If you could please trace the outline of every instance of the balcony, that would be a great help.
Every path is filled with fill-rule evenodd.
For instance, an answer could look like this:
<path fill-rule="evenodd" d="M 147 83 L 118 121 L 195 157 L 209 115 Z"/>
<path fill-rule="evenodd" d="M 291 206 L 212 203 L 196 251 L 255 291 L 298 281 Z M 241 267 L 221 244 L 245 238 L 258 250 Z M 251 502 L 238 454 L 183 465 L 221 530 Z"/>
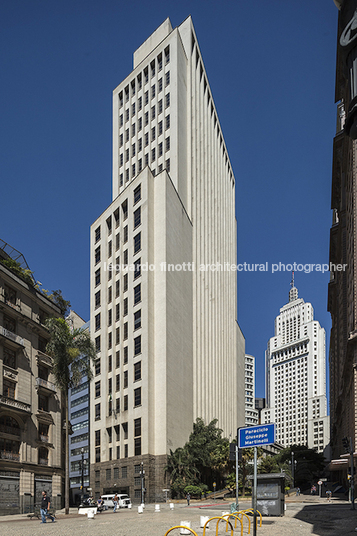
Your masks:
<path fill-rule="evenodd" d="M 48 459 L 46 458 L 39 458 L 38 463 L 39 461 L 39 465 L 46 465 L 47 467 L 48 463 Z"/>
<path fill-rule="evenodd" d="M 44 434 L 39 434 L 38 439 L 40 442 L 49 443 L 49 436 Z"/>
<path fill-rule="evenodd" d="M 13 427 L 4 425 L 0 425 L 0 433 L 3 433 L 13 435 L 20 436 L 20 428 Z"/>
<path fill-rule="evenodd" d="M 55 394 L 56 390 L 56 385 L 51 382 L 42 378 L 38 377 L 36 379 L 36 389 L 41 388 L 42 388 L 47 391 L 54 392 Z"/>
<path fill-rule="evenodd" d="M 20 337 L 14 333 L 6 329 L 2 326 L 0 326 L 0 335 L 19 346 L 24 346 L 24 342 L 23 338 Z"/>
<path fill-rule="evenodd" d="M 22 412 L 27 412 L 25 413 L 31 414 L 31 405 L 17 400 L 0 395 L 0 405 L 4 405 L 8 407 L 10 407 L 15 410 L 18 410 Z"/>
<path fill-rule="evenodd" d="M 37 353 L 36 358 L 37 356 L 37 364 L 39 365 L 43 365 L 49 368 L 52 367 L 52 358 L 42 351 L 38 350 Z"/>
<path fill-rule="evenodd" d="M 19 453 L 15 453 L 4 451 L 0 451 L 0 458 L 19 462 L 20 460 L 20 455 Z"/>

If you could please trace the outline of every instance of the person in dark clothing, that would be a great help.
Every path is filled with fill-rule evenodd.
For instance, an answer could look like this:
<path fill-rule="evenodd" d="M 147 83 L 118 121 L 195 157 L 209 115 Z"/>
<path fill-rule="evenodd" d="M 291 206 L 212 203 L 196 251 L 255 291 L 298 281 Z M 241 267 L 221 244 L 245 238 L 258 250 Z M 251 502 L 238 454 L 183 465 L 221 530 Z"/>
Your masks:
<path fill-rule="evenodd" d="M 55 522 L 55 518 L 50 514 L 49 513 L 50 503 L 50 499 L 47 495 L 46 491 L 42 491 L 42 497 L 41 501 L 40 512 L 42 520 L 41 523 L 46 523 L 46 517 L 50 518 L 53 522 Z"/>

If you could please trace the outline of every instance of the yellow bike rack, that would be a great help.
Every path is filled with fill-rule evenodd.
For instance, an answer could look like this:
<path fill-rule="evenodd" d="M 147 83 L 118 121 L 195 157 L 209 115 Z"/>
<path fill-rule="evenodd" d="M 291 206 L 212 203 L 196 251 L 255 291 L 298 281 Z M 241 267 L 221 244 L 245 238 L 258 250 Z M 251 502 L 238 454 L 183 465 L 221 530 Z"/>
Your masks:
<path fill-rule="evenodd" d="M 222 517 L 222 518 L 226 518 L 227 516 L 227 520 L 228 522 L 230 517 L 236 518 L 235 519 L 235 529 L 237 526 L 237 519 L 240 521 L 241 525 L 241 536 L 243 536 L 243 522 L 241 518 L 240 520 L 238 513 L 229 513 L 231 514 L 227 514 L 223 516 Z M 227 526 L 226 531 L 227 533 L 228 527 L 228 526 Z"/>
<path fill-rule="evenodd" d="M 257 514 L 258 513 L 260 517 L 260 523 L 259 525 L 261 528 L 262 524 L 262 513 L 261 515 L 260 511 L 256 510 Z M 243 511 L 245 512 L 249 512 L 253 513 L 254 516 L 254 509 L 252 508 L 249 509 Z M 258 528 L 258 520 L 256 520 L 257 526 Z"/>
<path fill-rule="evenodd" d="M 250 534 L 251 521 L 249 516 L 246 513 L 245 515 L 245 511 L 236 511 L 231 514 L 239 516 L 240 514 L 242 517 L 242 522 L 243 520 L 243 516 L 245 516 L 247 518 L 248 522 L 248 534 Z M 236 525 L 235 523 L 235 527 L 236 529 Z"/>
<path fill-rule="evenodd" d="M 190 531 L 194 536 L 198 536 L 196 532 L 192 529 L 188 527 L 181 525 L 179 526 L 175 526 L 168 530 L 165 534 L 165 536 L 167 536 L 172 530 L 177 529 L 182 529 L 182 528 Z"/>
<path fill-rule="evenodd" d="M 224 519 L 226 518 L 223 516 L 215 516 L 209 519 L 208 519 L 204 526 L 203 531 L 203 536 L 205 536 L 206 528 L 207 524 L 211 521 L 215 519 L 217 519 L 216 532 L 216 536 L 218 536 L 218 529 L 219 521 L 222 520 L 226 522 L 226 533 L 228 530 L 228 524 L 230 525 L 231 529 L 231 536 L 233 536 L 233 534 L 234 530 L 232 525 L 228 519 Z"/>

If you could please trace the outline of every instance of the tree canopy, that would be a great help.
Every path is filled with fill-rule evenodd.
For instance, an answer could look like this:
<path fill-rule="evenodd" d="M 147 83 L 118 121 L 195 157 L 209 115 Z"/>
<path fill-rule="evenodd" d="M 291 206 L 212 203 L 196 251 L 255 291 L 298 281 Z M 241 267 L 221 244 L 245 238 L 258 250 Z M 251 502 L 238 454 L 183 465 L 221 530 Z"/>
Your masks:
<path fill-rule="evenodd" d="M 229 444 L 228 439 L 222 437 L 222 430 L 217 427 L 217 419 L 212 420 L 207 426 L 201 418 L 197 418 L 196 422 L 193 425 L 193 430 L 189 437 L 189 441 L 183 447 L 170 452 L 168 459 L 166 470 L 170 474 L 171 488 L 174 495 L 184 495 L 185 491 L 188 486 L 198 486 L 202 491 L 206 491 L 208 488 L 212 489 L 213 482 L 216 481 L 219 488 L 223 483 L 224 477 L 228 472 Z"/>

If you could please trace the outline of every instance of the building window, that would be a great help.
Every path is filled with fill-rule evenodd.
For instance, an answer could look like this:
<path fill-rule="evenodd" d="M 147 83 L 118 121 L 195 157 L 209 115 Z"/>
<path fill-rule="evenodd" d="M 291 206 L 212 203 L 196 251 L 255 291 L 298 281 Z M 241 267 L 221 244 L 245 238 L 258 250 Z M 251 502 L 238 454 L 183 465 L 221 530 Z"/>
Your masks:
<path fill-rule="evenodd" d="M 165 87 L 169 85 L 170 83 L 170 71 L 167 71 L 165 75 Z"/>
<path fill-rule="evenodd" d="M 170 127 L 170 115 L 167 115 L 165 118 L 165 129 L 169 129 Z"/>
<path fill-rule="evenodd" d="M 101 444 L 101 432 L 100 430 L 96 430 L 95 433 L 95 446 L 100 446 Z"/>
<path fill-rule="evenodd" d="M 100 250 L 100 246 L 98 246 L 95 250 L 95 264 L 98 264 L 100 262 L 101 258 Z"/>
<path fill-rule="evenodd" d="M 116 412 L 117 414 L 120 413 L 120 398 L 117 398 L 116 401 Z"/>
<path fill-rule="evenodd" d="M 95 346 L 96 352 L 100 352 L 101 348 L 101 344 L 100 335 L 99 336 L 95 338 Z"/>
<path fill-rule="evenodd" d="M 165 64 L 169 63 L 170 61 L 170 50 L 169 46 L 167 46 L 164 51 L 165 57 Z"/>
<path fill-rule="evenodd" d="M 153 85 L 151 89 L 151 98 L 152 100 L 155 96 L 155 85 Z"/>
<path fill-rule="evenodd" d="M 98 331 L 100 329 L 101 325 L 101 318 L 100 313 L 95 316 L 95 331 Z"/>
<path fill-rule="evenodd" d="M 141 455 L 141 437 L 134 439 L 134 454 L 137 456 Z"/>
<path fill-rule="evenodd" d="M 134 330 L 139 329 L 141 326 L 141 310 L 137 310 L 139 311 L 134 312 Z"/>
<path fill-rule="evenodd" d="M 141 335 L 137 336 L 139 337 L 134 338 L 134 354 L 135 356 L 140 354 L 141 352 Z M 140 320 L 141 322 L 141 319 Z"/>
<path fill-rule="evenodd" d="M 112 347 L 112 332 L 108 333 L 108 349 L 111 349 Z"/>
<path fill-rule="evenodd" d="M 101 396 L 101 390 L 100 381 L 99 381 L 95 383 L 95 397 L 97 398 Z"/>
<path fill-rule="evenodd" d="M 158 155 L 159 157 L 162 156 L 163 152 L 163 146 L 162 142 L 161 142 L 158 147 Z"/>
<path fill-rule="evenodd" d="M 118 302 L 116 305 L 116 319 L 115 317 L 116 323 L 120 318 L 120 305 Z"/>
<path fill-rule="evenodd" d="M 101 372 L 101 363 L 100 359 L 97 359 L 95 362 L 95 375 L 99 375 Z"/>
<path fill-rule="evenodd" d="M 124 371 L 124 378 L 123 387 L 124 389 L 128 387 L 128 371 Z"/>
<path fill-rule="evenodd" d="M 170 105 L 170 93 L 167 93 L 165 96 L 165 108 L 168 108 Z"/>
<path fill-rule="evenodd" d="M 140 406 L 141 404 L 141 387 L 134 389 L 134 407 Z"/>
<path fill-rule="evenodd" d="M 142 110 L 142 97 L 139 97 L 138 102 L 138 109 L 139 111 Z"/>
<path fill-rule="evenodd" d="M 120 280 L 117 280 L 116 283 L 115 288 L 115 292 L 116 298 L 118 298 L 120 294 Z"/>
<path fill-rule="evenodd" d="M 134 305 L 140 302 L 141 300 L 141 284 L 139 284 L 135 287 L 134 288 Z"/>
<path fill-rule="evenodd" d="M 138 208 L 138 209 L 134 211 L 134 229 L 136 229 L 141 223 L 141 207 Z"/>
<path fill-rule="evenodd" d="M 120 448 L 119 444 L 116 448 L 116 458 L 119 459 L 120 459 Z"/>
<path fill-rule="evenodd" d="M 134 190 L 134 205 L 141 200 L 141 184 L 139 184 Z"/>
<path fill-rule="evenodd" d="M 156 135 L 156 131 L 155 127 L 152 127 L 151 132 L 151 141 L 155 141 Z"/>
<path fill-rule="evenodd" d="M 155 119 L 156 115 L 156 110 L 155 106 L 156 105 L 152 106 L 151 111 L 151 118 L 152 120 Z"/>
<path fill-rule="evenodd" d="M 123 411 L 127 411 L 128 409 L 128 395 L 124 395 L 123 402 Z"/>
<path fill-rule="evenodd" d="M 140 361 L 134 364 L 134 381 L 138 381 L 141 380 L 141 361 Z"/>
<path fill-rule="evenodd" d="M 158 103 L 158 114 L 162 113 L 163 109 L 163 103 L 162 98 Z"/>
<path fill-rule="evenodd" d="M 110 354 L 108 357 L 108 372 L 111 372 L 112 370 L 112 357 Z"/>
<path fill-rule="evenodd" d="M 134 255 L 140 251 L 141 247 L 141 233 L 139 232 L 134 238 Z"/>
<path fill-rule="evenodd" d="M 145 147 L 148 146 L 149 140 L 149 134 L 147 133 L 145 133 L 144 142 L 145 140 Z"/>
<path fill-rule="evenodd" d="M 95 229 L 95 243 L 99 241 L 101 237 L 101 230 L 100 225 L 99 227 Z"/>
<path fill-rule="evenodd" d="M 101 416 L 101 407 L 100 403 L 99 403 L 95 405 L 95 420 L 100 420 Z"/>
<path fill-rule="evenodd" d="M 156 150 L 154 147 L 152 150 L 151 157 L 151 161 L 154 162 L 156 158 Z"/>
<path fill-rule="evenodd" d="M 168 151 L 170 150 L 170 137 L 167 137 L 165 141 L 165 150 Z"/>
<path fill-rule="evenodd" d="M 123 340 L 127 340 L 128 338 L 128 322 L 125 322 L 123 326 Z"/>
<path fill-rule="evenodd" d="M 3 381 L 3 396 L 11 399 L 15 399 L 15 395 L 16 385 L 15 383 L 8 380 L 4 378 Z M 48 411 L 48 406 L 46 410 L 45 408 L 45 411 Z"/>
<path fill-rule="evenodd" d="M 14 369 L 16 368 L 16 352 L 6 347 L 4 347 L 3 350 L 3 364 Z"/>
<path fill-rule="evenodd" d="M 138 259 L 134 262 L 134 280 L 140 276 L 141 274 L 141 259 L 142 258 Z"/>
<path fill-rule="evenodd" d="M 145 112 L 144 118 L 145 122 L 145 126 L 148 125 L 149 121 L 149 113 L 147 112 Z"/>
<path fill-rule="evenodd" d="M 158 91 L 161 92 L 163 87 L 163 81 L 161 77 L 158 81 Z"/>
<path fill-rule="evenodd" d="M 170 159 L 167 159 L 166 162 L 166 168 L 167 172 L 170 172 Z"/>
<path fill-rule="evenodd" d="M 96 447 L 98 448 L 95 448 L 95 461 L 96 463 L 100 463 L 101 459 L 100 454 L 100 447 Z"/>
<path fill-rule="evenodd" d="M 119 391 L 120 389 L 120 374 L 117 374 L 116 377 L 116 391 Z"/>
<path fill-rule="evenodd" d="M 99 291 L 95 293 L 95 308 L 98 308 L 99 307 L 101 303 L 100 296 L 100 289 Z"/>
<path fill-rule="evenodd" d="M 124 274 L 123 279 L 123 292 L 126 292 L 128 289 L 128 274 Z"/>
<path fill-rule="evenodd" d="M 128 298 L 126 297 L 123 302 L 123 316 L 126 316 L 128 313 Z"/>
<path fill-rule="evenodd" d="M 120 351 L 117 351 L 116 354 L 116 368 L 119 368 L 120 366 Z"/>
<path fill-rule="evenodd" d="M 126 345 L 123 349 L 123 364 L 127 364 L 128 362 L 128 348 Z"/>
<path fill-rule="evenodd" d="M 125 444 L 124 447 L 124 457 L 127 458 L 128 456 L 128 444 Z"/>
<path fill-rule="evenodd" d="M 138 131 L 141 131 L 142 129 L 142 120 L 141 116 L 138 120 Z"/>
<path fill-rule="evenodd" d="M 163 130 L 163 123 L 161 120 L 158 124 L 158 135 L 160 136 L 162 134 Z"/>

